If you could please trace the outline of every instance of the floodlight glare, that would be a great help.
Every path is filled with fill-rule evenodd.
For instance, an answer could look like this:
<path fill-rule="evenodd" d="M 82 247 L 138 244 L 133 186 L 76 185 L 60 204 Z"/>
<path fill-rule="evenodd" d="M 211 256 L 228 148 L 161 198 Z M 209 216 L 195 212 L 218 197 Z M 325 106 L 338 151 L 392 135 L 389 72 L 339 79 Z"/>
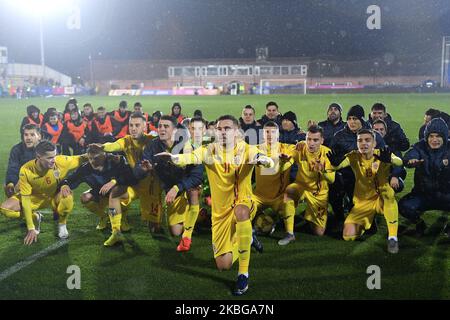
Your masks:
<path fill-rule="evenodd" d="M 17 10 L 22 10 L 30 14 L 35 15 L 42 16 L 68 10 L 74 6 L 75 0 L 9 0 L 10 4 Z"/>

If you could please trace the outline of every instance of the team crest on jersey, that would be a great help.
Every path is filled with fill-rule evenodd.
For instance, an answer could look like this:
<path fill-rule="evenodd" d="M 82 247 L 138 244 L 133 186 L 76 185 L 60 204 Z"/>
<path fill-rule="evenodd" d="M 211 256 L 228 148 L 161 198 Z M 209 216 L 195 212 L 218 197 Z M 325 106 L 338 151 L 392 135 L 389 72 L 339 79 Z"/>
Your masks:
<path fill-rule="evenodd" d="M 373 162 L 372 165 L 372 170 L 376 172 L 377 170 L 378 172 L 379 167 L 379 163 L 377 162 Z"/>
<path fill-rule="evenodd" d="M 443 159 L 443 164 L 444 166 L 448 166 L 449 162 L 449 160 L 447 159 Z"/>
<path fill-rule="evenodd" d="M 56 179 L 59 179 L 60 175 L 60 171 L 58 170 L 54 170 L 53 174 Z"/>

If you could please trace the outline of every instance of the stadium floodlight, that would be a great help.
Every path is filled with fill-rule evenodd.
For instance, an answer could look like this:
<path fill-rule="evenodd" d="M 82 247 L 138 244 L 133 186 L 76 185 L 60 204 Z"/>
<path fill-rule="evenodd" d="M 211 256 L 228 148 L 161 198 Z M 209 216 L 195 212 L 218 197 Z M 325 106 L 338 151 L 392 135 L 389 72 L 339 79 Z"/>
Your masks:
<path fill-rule="evenodd" d="M 40 41 L 40 52 L 41 60 L 42 76 L 45 81 L 46 78 L 45 62 L 44 41 L 44 37 L 43 22 L 44 16 L 46 16 L 58 13 L 73 7 L 75 3 L 75 0 L 8 0 L 9 3 L 15 10 L 25 12 L 30 15 L 37 16 L 39 19 Z"/>

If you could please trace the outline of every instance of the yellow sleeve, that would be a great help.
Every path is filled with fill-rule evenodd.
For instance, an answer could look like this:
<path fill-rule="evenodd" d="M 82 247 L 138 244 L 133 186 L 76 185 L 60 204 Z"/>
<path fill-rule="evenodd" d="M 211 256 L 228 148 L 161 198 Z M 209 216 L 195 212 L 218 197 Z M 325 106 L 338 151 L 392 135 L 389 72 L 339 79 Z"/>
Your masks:
<path fill-rule="evenodd" d="M 394 154 L 392 152 L 391 157 L 391 162 L 393 166 L 399 167 L 403 165 L 403 163 L 402 159 L 398 157 Z"/>
<path fill-rule="evenodd" d="M 20 194 L 23 196 L 28 196 L 32 194 L 32 187 L 28 179 L 28 170 L 22 167 L 20 170 L 19 175 L 19 186 Z"/>
<path fill-rule="evenodd" d="M 28 196 L 21 196 L 21 204 L 26 223 L 27 228 L 28 230 L 32 230 L 35 229 L 34 223 L 32 217 L 31 198 L 31 197 L 27 195 Z"/>
<path fill-rule="evenodd" d="M 123 137 L 115 142 L 111 143 L 107 143 L 103 144 L 103 148 L 105 152 L 117 152 L 124 151 L 125 147 L 125 141 Z"/>
<path fill-rule="evenodd" d="M 63 165 L 67 168 L 68 171 L 73 170 L 77 168 L 86 161 L 86 158 L 83 156 L 67 156 Z"/>
<path fill-rule="evenodd" d="M 336 171 L 344 168 L 350 166 L 350 160 L 347 155 L 344 160 L 339 164 L 340 165 L 336 167 L 332 166 L 333 170 Z"/>
<path fill-rule="evenodd" d="M 204 154 L 207 150 L 205 146 L 202 146 L 202 147 L 195 149 L 193 152 L 185 154 L 179 154 L 175 156 L 174 163 L 175 164 L 183 167 L 190 164 L 202 164 L 202 163 L 204 159 Z"/>
<path fill-rule="evenodd" d="M 335 172 L 328 158 L 326 156 L 325 158 L 325 171 L 323 175 L 326 181 L 331 184 L 334 183 L 335 179 Z"/>

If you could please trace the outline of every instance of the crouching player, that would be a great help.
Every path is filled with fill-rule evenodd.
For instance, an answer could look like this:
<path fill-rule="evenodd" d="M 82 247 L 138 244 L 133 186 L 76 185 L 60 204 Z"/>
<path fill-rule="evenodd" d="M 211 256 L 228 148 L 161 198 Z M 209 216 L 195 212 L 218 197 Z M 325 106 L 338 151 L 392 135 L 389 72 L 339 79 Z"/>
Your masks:
<path fill-rule="evenodd" d="M 189 142 L 187 133 L 185 129 L 177 129 L 177 121 L 173 116 L 165 115 L 161 117 L 158 126 L 158 137 L 148 143 L 144 150 L 143 156 L 144 162 L 135 167 L 136 176 L 139 178 L 146 175 L 149 171 L 153 170 L 158 177 L 162 187 L 166 193 L 165 199 L 167 206 L 167 213 L 171 234 L 175 236 L 183 235 L 176 251 L 189 251 L 192 240 L 192 234 L 199 211 L 199 199 L 204 169 L 203 165 L 189 165 L 184 168 L 179 167 L 170 162 L 159 160 L 155 155 L 162 152 L 178 153 L 189 152 L 193 151 L 193 146 Z M 179 131 L 181 139 L 175 139 L 175 133 Z"/>
<path fill-rule="evenodd" d="M 302 200 L 306 202 L 306 210 L 304 218 L 309 222 L 314 234 L 321 236 L 325 233 L 327 221 L 328 201 L 329 184 L 333 183 L 335 179 L 335 172 L 332 172 L 331 165 L 326 155 L 331 150 L 323 145 L 324 141 L 324 133 L 322 128 L 316 125 L 312 125 L 308 129 L 306 136 L 306 141 L 302 141 L 297 144 L 297 152 L 294 159 L 298 166 L 298 170 L 295 182 L 289 185 L 286 189 L 285 199 L 286 223 L 290 228 L 287 232 L 286 238 L 279 241 L 279 245 L 284 245 L 295 239 L 293 232 L 294 216 L 298 202 Z"/>
<path fill-rule="evenodd" d="M 85 161 L 85 157 L 81 156 L 57 156 L 56 147 L 53 143 L 43 140 L 35 147 L 36 159 L 28 162 L 21 167 L 19 175 L 19 184 L 20 194 L 12 197 L 13 201 L 8 209 L 17 218 L 21 217 L 21 210 L 26 222 L 28 231 L 24 241 L 27 246 L 37 241 L 40 228 L 40 223 L 41 217 L 37 210 L 51 207 L 58 215 L 58 235 L 60 239 L 66 239 L 69 235 L 67 228 L 67 218 L 73 208 L 73 198 L 71 189 L 67 186 L 62 187 L 60 191 L 57 191 L 59 182 L 67 176 L 70 171 L 76 169 Z"/>
<path fill-rule="evenodd" d="M 398 225 L 398 206 L 394 195 L 395 193 L 389 182 L 389 178 L 392 165 L 397 167 L 403 164 L 402 160 L 393 154 L 387 147 L 380 150 L 375 150 L 376 143 L 374 131 L 368 129 L 361 129 L 357 135 L 357 141 L 358 151 L 353 151 L 347 154 L 343 158 L 331 151 L 327 155 L 335 171 L 350 166 L 354 174 L 356 179 L 353 199 L 354 205 L 346 219 L 344 224 L 343 237 L 345 241 L 354 240 L 361 236 L 364 232 L 370 228 L 376 213 L 384 214 L 388 229 L 388 252 L 393 253 L 398 253 L 398 241 L 397 237 Z"/>
<path fill-rule="evenodd" d="M 216 125 L 216 142 L 197 149 L 192 153 L 176 155 L 168 153 L 163 153 L 156 155 L 169 160 L 180 166 L 191 164 L 204 164 L 211 187 L 212 209 L 212 243 L 216 265 L 219 270 L 229 270 L 232 266 L 233 262 L 239 259 L 239 271 L 234 295 L 243 295 L 248 289 L 248 274 L 252 236 L 251 212 L 253 207 L 251 178 L 253 170 L 255 164 L 269 167 L 274 166 L 272 159 L 259 153 L 258 149 L 245 143 L 239 136 L 239 123 L 233 116 L 227 115 L 219 118 Z"/>
<path fill-rule="evenodd" d="M 295 207 L 292 216 L 286 216 L 284 197 L 285 190 L 289 183 L 290 169 L 293 163 L 293 158 L 295 154 L 295 145 L 279 143 L 279 127 L 274 121 L 269 121 L 263 126 L 264 143 L 257 146 L 265 154 L 273 160 L 275 164 L 273 168 L 256 167 L 255 171 L 256 183 L 253 199 L 258 211 L 269 208 L 281 214 L 285 222 L 285 227 L 288 234 L 292 236 L 288 239 L 293 239 L 293 230 Z M 258 251 L 262 252 L 262 244 L 255 247 Z M 282 241 L 280 240 L 279 244 L 288 244 Z"/>
<path fill-rule="evenodd" d="M 87 154 L 89 162 L 82 165 L 66 179 L 59 184 L 62 186 L 69 186 L 72 191 L 84 182 L 92 188 L 81 195 L 81 203 L 90 211 L 98 215 L 100 219 L 96 229 L 101 230 L 105 229 L 107 225 L 108 216 L 105 211 L 108 206 L 110 191 L 116 186 L 122 186 L 135 185 L 138 181 L 134 177 L 133 172 L 123 156 L 108 154 L 98 145 L 92 145 L 88 147 Z M 126 221 L 122 221 L 120 224 L 117 223 L 118 215 L 110 216 L 111 225 L 114 232 L 127 231 L 130 229 Z M 109 241 L 105 241 L 105 246 L 109 245 Z M 115 238 L 122 238 L 120 235 Z"/>

